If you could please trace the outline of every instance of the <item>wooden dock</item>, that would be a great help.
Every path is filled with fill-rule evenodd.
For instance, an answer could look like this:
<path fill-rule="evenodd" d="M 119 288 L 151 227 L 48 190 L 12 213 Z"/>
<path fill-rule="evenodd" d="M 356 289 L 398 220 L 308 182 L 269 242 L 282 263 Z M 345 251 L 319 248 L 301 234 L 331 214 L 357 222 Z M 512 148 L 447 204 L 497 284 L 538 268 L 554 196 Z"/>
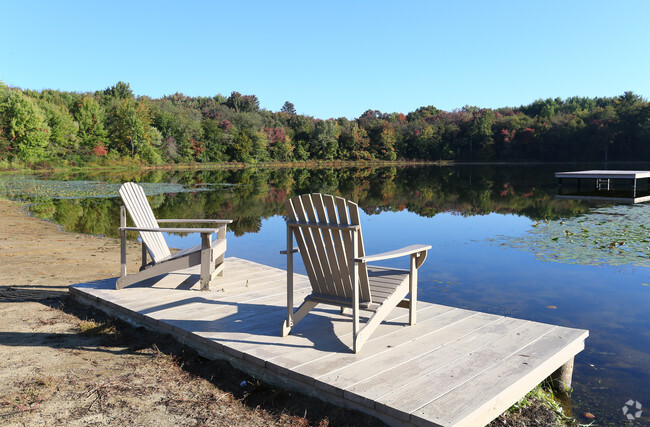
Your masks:
<path fill-rule="evenodd" d="M 650 180 L 650 171 L 618 170 L 585 170 L 587 171 L 556 172 L 555 176 L 558 180 L 558 186 L 559 194 L 555 197 L 559 199 L 588 200 L 608 201 L 627 203 L 640 203 L 650 201 Z M 563 193 L 564 182 L 568 179 L 577 180 L 577 192 L 568 194 Z M 639 191 L 639 180 L 645 180 L 645 194 L 641 195 Z M 623 187 L 614 183 L 616 182 L 628 183 L 625 189 L 620 188 L 614 189 L 614 186 Z M 584 180 L 592 181 L 592 185 L 588 185 L 585 192 Z"/>
<path fill-rule="evenodd" d="M 211 359 L 226 359 L 237 367 L 262 380 L 299 391 L 339 405 L 368 413 L 391 425 L 483 425 L 495 418 L 582 350 L 589 331 L 569 328 L 427 303 L 419 303 L 417 325 L 408 327 L 408 309 L 396 308 L 376 331 L 358 355 L 351 352 L 352 317 L 334 308 L 316 309 L 298 325 L 292 335 L 282 338 L 279 333 L 286 314 L 286 274 L 283 270 L 236 258 L 226 258 L 225 276 L 212 280 L 210 292 L 198 291 L 199 269 L 173 273 L 143 285 L 115 291 L 115 279 L 70 286 L 72 297 L 133 323 L 169 333 Z M 294 286 L 297 304 L 310 290 L 307 276 L 295 275 Z"/>

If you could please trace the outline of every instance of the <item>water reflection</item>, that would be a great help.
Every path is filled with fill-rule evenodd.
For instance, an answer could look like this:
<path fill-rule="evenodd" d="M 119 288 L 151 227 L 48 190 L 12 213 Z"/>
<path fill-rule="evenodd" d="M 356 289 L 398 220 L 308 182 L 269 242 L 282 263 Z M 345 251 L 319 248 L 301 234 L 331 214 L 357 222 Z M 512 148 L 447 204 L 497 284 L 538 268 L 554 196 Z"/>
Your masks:
<path fill-rule="evenodd" d="M 358 168 L 276 169 L 251 168 L 232 170 L 181 171 L 152 171 L 144 174 L 90 175 L 73 175 L 55 174 L 44 178 L 63 181 L 98 180 L 113 183 L 132 181 L 148 183 L 181 184 L 187 189 L 195 191 L 150 195 L 150 201 L 157 216 L 177 218 L 206 217 L 227 217 L 234 220 L 232 229 L 237 236 L 260 230 L 262 220 L 283 214 L 283 200 L 294 195 L 313 192 L 333 194 L 357 201 L 365 213 L 374 214 L 407 210 L 424 217 L 432 217 L 442 212 L 452 212 L 465 216 L 495 213 L 522 215 L 537 220 L 574 216 L 587 211 L 589 205 L 585 202 L 554 199 L 556 188 L 549 166 L 528 166 L 492 167 L 467 166 L 463 167 Z M 66 199 L 42 197 L 35 193 L 29 200 L 39 202 L 31 209 L 37 216 L 55 221 L 68 231 L 116 236 L 119 200 L 115 197 Z M 112 187 L 107 196 L 117 196 L 116 187 Z"/>

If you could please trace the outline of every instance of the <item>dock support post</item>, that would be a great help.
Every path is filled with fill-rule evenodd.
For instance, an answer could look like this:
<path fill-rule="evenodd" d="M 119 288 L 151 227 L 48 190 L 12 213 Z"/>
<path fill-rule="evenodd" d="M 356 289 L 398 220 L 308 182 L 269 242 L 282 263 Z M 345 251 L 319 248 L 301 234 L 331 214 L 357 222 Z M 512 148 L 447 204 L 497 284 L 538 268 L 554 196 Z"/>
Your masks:
<path fill-rule="evenodd" d="M 570 395 L 572 388 L 571 388 L 573 368 L 574 366 L 574 358 L 572 358 L 555 371 L 549 378 L 551 380 L 551 384 L 554 391 L 557 394 L 565 396 Z"/>

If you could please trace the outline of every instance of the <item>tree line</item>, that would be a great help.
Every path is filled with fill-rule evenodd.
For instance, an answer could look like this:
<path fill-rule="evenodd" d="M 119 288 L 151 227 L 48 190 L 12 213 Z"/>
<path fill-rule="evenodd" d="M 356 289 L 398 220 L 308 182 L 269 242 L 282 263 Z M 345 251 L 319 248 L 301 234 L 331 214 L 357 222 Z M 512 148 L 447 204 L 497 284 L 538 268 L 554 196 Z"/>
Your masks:
<path fill-rule="evenodd" d="M 157 99 L 134 95 L 128 83 L 120 82 L 104 90 L 83 93 L 48 90 L 39 91 L 8 87 L 0 82 L 0 162 L 32 164 L 58 162 L 72 164 L 128 162 L 135 161 L 148 164 L 203 162 L 234 162 L 253 163 L 273 161 L 284 162 L 314 160 L 389 160 L 509 161 L 513 160 L 564 161 L 638 160 L 650 158 L 650 105 L 647 100 L 631 92 L 615 97 L 551 99 L 538 100 L 526 106 L 491 109 L 468 106 L 450 112 L 427 106 L 405 114 L 368 110 L 356 119 L 339 118 L 323 120 L 297 113 L 293 104 L 287 101 L 277 113 L 262 109 L 256 96 L 232 92 L 230 96 L 192 97 L 178 93 Z"/>

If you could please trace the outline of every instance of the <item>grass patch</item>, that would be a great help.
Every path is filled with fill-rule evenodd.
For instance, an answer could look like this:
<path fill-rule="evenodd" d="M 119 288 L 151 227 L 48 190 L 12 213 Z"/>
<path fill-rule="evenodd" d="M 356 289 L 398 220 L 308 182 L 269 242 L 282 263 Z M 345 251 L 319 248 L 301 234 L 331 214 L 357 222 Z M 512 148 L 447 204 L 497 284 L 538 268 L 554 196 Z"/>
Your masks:
<path fill-rule="evenodd" d="M 550 388 L 544 383 L 537 386 L 500 416 L 489 424 L 490 427 L 505 426 L 578 426 L 579 424 L 577 420 L 567 415 L 561 403 Z"/>
<path fill-rule="evenodd" d="M 0 416 L 6 416 L 17 413 L 33 411 L 38 408 L 41 403 L 55 392 L 59 381 L 55 381 L 49 377 L 41 377 L 20 382 L 18 385 L 18 391 L 7 395 L 0 395 Z"/>
<path fill-rule="evenodd" d="M 115 326 L 108 322 L 97 322 L 93 320 L 79 320 L 78 327 L 79 331 L 82 335 L 91 337 L 94 336 L 100 336 L 109 337 L 114 340 L 116 337 L 118 332 Z"/>

